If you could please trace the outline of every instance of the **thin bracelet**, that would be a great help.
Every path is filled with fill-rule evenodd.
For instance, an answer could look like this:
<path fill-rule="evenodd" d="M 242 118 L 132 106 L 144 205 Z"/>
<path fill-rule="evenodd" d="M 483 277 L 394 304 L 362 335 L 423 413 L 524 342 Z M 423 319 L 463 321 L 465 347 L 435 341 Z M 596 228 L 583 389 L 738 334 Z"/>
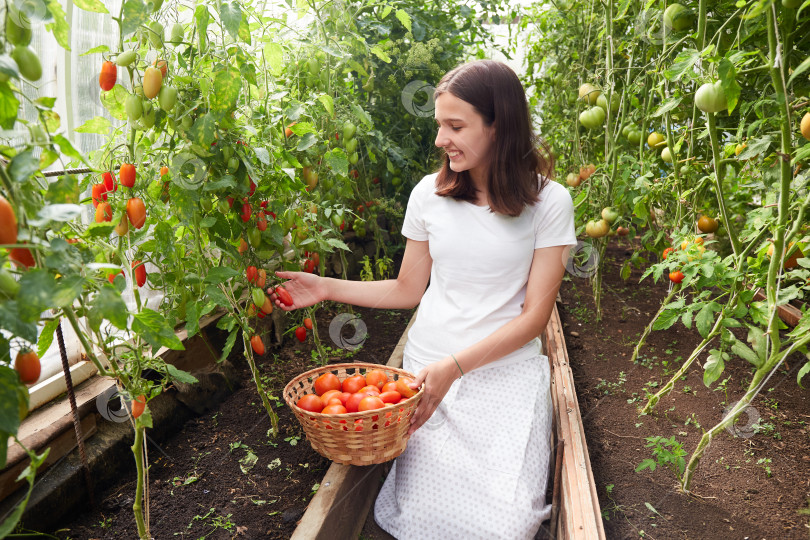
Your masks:
<path fill-rule="evenodd" d="M 451 356 L 454 360 L 457 365 L 458 368 L 461 373 L 462 378 L 464 374 L 457 360 L 453 354 L 451 352 Z"/>

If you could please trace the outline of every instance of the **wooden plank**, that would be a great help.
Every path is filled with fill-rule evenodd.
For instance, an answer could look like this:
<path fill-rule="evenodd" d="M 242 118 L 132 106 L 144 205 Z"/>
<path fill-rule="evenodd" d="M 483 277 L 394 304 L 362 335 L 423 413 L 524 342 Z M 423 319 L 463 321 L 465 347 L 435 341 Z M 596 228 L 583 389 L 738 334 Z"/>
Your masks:
<path fill-rule="evenodd" d="M 31 388 L 29 396 L 29 410 L 33 411 L 66 392 L 66 385 L 63 371 L 61 370 L 52 376 Z M 80 361 L 70 366 L 70 371 L 73 385 L 76 386 L 93 376 L 97 371 L 96 365 L 89 361 Z"/>
<path fill-rule="evenodd" d="M 37 471 L 38 477 L 53 464 L 75 449 L 77 445 L 75 431 L 71 422 L 70 429 L 64 431 L 49 442 L 49 455 Z M 30 463 L 28 456 L 24 453 L 24 459 L 19 459 L 11 466 L 0 472 L 0 500 L 4 499 L 13 493 L 26 482 L 25 480 L 17 481 L 17 477 Z M 96 432 L 96 416 L 91 414 L 84 417 L 81 422 L 83 437 L 85 441 Z"/>
<path fill-rule="evenodd" d="M 560 538 L 605 538 L 596 488 L 590 464 L 586 441 L 576 396 L 573 378 L 570 368 L 559 314 L 555 305 L 546 333 L 546 339 L 549 343 L 549 355 L 553 362 L 553 379 L 555 384 L 553 389 L 557 394 L 557 400 L 561 433 L 559 437 L 565 441 L 566 445 L 563 457 L 562 492 L 563 503 L 560 509 Z"/>
<path fill-rule="evenodd" d="M 802 316 L 802 312 L 794 306 L 789 304 L 777 305 L 777 309 L 779 316 L 784 322 L 790 326 L 794 327 L 798 325 L 798 323 Z M 761 289 L 757 289 L 753 299 L 756 301 L 767 301 L 767 296 L 763 293 Z"/>
<path fill-rule="evenodd" d="M 366 466 L 341 465 L 333 462 L 328 469 L 317 492 L 308 505 L 290 540 L 321 540 L 355 539 L 359 536 L 380 486 L 384 473 L 385 464 Z M 388 366 L 398 368 L 402 366 L 404 346 L 407 341 L 407 335 L 416 318 L 416 311 L 394 349 L 387 362 Z"/>

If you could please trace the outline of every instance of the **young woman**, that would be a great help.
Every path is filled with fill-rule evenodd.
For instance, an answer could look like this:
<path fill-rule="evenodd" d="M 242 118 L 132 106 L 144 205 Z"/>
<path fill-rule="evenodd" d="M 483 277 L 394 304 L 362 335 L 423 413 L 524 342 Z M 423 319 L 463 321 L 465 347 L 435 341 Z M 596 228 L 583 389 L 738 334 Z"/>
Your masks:
<path fill-rule="evenodd" d="M 403 368 L 416 374 L 414 388 L 424 385 L 425 394 L 412 420 L 408 447 L 394 463 L 374 506 L 376 523 L 398 539 L 461 538 L 532 538 L 551 511 L 546 501 L 552 406 L 548 358 L 540 353 L 539 338 L 549 319 L 565 269 L 569 246 L 576 245 L 572 199 L 564 187 L 547 179 L 554 169 L 548 151 L 541 153 L 531 127 L 524 89 L 515 73 L 503 63 L 483 59 L 458 66 L 443 77 L 434 94 L 438 132 L 435 143 L 443 152 L 442 169 L 421 179 L 410 195 L 401 232 L 408 240 L 397 279 L 365 282 L 325 278 L 302 272 L 278 272 L 295 303 L 285 307 L 273 296 L 276 305 L 287 311 L 327 300 L 374 308 L 419 308 L 404 351 Z"/>

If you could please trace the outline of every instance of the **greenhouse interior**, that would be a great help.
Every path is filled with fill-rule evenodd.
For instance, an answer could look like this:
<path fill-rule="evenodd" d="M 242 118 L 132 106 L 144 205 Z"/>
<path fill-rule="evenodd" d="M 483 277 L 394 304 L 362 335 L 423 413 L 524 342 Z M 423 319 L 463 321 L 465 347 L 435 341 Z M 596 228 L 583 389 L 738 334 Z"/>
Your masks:
<path fill-rule="evenodd" d="M 810 535 L 810 141 L 810 0 L 489 0 L 104 0 L 3 0 L 0 65 L 0 436 L 0 538 L 110 539 L 227 538 L 406 540 L 435 538 L 572 539 L 807 539 Z"/>

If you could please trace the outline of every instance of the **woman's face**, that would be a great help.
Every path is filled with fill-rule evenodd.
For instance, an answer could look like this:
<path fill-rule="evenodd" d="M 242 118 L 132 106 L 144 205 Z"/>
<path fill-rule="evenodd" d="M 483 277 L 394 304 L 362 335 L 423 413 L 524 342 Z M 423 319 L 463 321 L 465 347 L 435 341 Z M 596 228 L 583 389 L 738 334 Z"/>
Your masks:
<path fill-rule="evenodd" d="M 468 169 L 472 176 L 478 180 L 482 180 L 490 159 L 492 145 L 495 131 L 493 126 L 486 126 L 483 117 L 475 110 L 471 104 L 449 93 L 443 93 L 435 101 L 435 110 L 434 115 L 438 125 L 438 132 L 435 142 L 436 146 L 442 148 L 449 158 L 450 168 L 457 173 Z"/>

